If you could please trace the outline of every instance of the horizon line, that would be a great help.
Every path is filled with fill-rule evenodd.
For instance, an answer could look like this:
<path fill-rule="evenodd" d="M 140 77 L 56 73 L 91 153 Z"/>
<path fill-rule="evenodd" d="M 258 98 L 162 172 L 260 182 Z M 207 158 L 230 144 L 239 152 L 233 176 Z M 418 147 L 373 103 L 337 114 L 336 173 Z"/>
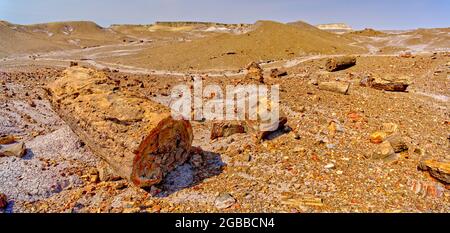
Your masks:
<path fill-rule="evenodd" d="M 404 31 L 422 29 L 441 29 L 450 28 L 450 26 L 446 27 L 419 27 L 404 29 L 386 29 L 371 27 L 354 28 L 350 24 L 343 22 L 334 22 L 328 23 L 312 24 L 308 22 L 303 20 L 299 20 L 286 22 L 267 19 L 259 19 L 252 23 L 243 22 L 239 23 L 231 23 L 214 21 L 188 20 L 158 20 L 148 23 L 112 23 L 108 25 L 104 25 L 93 20 L 87 19 L 69 19 L 54 21 L 50 21 L 31 23 L 21 24 L 23 23 L 17 23 L 3 19 L 0 19 L 2 21 L 13 24 L 13 25 L 30 26 L 43 24 L 58 23 L 81 22 L 89 22 L 94 23 L 99 26 L 103 28 L 109 28 L 113 26 L 121 25 L 125 25 L 144 26 L 154 25 L 158 23 L 171 22 L 201 23 L 210 23 L 231 25 L 236 24 L 253 25 L 260 21 L 268 21 L 286 24 L 298 22 L 303 22 L 316 27 L 319 25 L 336 24 L 343 24 L 347 25 L 351 27 L 353 31 L 356 31 L 368 29 L 373 29 L 383 31 Z"/>

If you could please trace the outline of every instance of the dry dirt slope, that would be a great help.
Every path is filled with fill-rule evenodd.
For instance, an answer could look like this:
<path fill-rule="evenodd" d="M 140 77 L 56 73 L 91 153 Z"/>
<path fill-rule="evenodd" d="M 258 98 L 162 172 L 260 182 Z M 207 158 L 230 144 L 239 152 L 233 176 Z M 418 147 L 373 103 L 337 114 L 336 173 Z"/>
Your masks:
<path fill-rule="evenodd" d="M 259 21 L 254 26 L 254 30 L 250 32 L 238 35 L 230 34 L 223 34 L 183 43 L 178 43 L 145 50 L 138 56 L 132 56 L 113 59 L 117 62 L 124 61 L 142 65 L 151 68 L 171 70 L 208 69 L 226 69 L 241 68 L 250 62 L 262 60 L 276 60 L 299 56 L 308 53 L 316 53 L 329 54 L 362 52 L 360 48 L 354 47 L 349 45 L 351 40 L 318 29 L 306 23 L 290 25 L 269 21 Z"/>
<path fill-rule="evenodd" d="M 43 52 L 75 48 L 95 46 L 120 42 L 127 37 L 120 33 L 107 29 L 101 27 L 93 22 L 85 21 L 59 22 L 42 24 L 28 25 L 22 25 L 14 24 L 4 21 L 0 21 L 0 57 L 2 57 L 14 54 Z"/>
<path fill-rule="evenodd" d="M 50 50 L 59 49 L 63 47 L 63 45 L 60 45 L 56 42 L 51 42 L 38 37 L 29 32 L 15 29 L 17 26 L 4 21 L 0 21 L 0 57 L 2 57 L 17 53 L 30 52 L 42 50 Z"/>

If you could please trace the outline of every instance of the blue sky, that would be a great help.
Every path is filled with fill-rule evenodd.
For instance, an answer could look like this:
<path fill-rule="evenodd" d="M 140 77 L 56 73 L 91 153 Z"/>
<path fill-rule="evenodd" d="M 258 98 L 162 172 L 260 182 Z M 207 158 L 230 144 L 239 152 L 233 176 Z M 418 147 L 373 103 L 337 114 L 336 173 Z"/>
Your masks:
<path fill-rule="evenodd" d="M 87 20 L 94 21 L 103 26 L 108 26 L 115 23 L 126 23 L 147 24 L 156 21 L 188 21 L 210 21 L 230 23 L 252 23 L 261 19 L 289 22 L 298 20 L 302 20 L 312 24 L 340 22 L 345 22 L 357 29 L 368 27 L 379 29 L 408 29 L 422 27 L 426 28 L 435 27 L 450 27 L 450 0 L 380 0 L 376 1 L 350 0 L 317 0 L 313 1 L 299 0 L 126 0 L 0 0 L 0 19 L 9 21 L 13 23 L 27 24 L 58 21 L 79 20 Z"/>

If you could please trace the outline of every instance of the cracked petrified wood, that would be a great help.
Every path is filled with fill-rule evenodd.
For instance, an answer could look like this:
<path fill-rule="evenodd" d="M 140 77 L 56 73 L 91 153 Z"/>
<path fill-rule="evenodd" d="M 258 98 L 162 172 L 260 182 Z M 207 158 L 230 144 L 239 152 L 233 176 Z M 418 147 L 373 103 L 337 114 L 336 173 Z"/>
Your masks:
<path fill-rule="evenodd" d="M 108 163 L 118 175 L 131 181 L 137 186 L 145 188 L 161 182 L 165 174 L 186 161 L 189 156 L 193 138 L 193 134 L 190 122 L 183 120 L 174 120 L 169 109 L 138 94 L 119 89 L 104 73 L 76 66 L 64 71 L 63 76 L 48 86 L 48 90 L 53 107 L 79 137 L 94 153 Z"/>

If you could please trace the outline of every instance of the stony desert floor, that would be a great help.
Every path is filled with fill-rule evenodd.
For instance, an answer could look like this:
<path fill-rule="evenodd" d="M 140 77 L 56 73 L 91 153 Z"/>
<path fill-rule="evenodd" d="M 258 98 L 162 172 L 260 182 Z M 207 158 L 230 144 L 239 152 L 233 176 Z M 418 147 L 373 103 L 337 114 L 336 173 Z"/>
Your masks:
<path fill-rule="evenodd" d="M 120 212 L 286 212 L 293 213 L 328 212 L 450 212 L 450 196 L 449 185 L 418 169 L 421 160 L 450 161 L 450 146 L 449 119 L 450 57 L 448 43 L 440 41 L 440 35 L 448 39 L 448 32 L 437 31 L 430 40 L 407 42 L 418 35 L 342 35 L 348 43 L 332 53 L 318 53 L 292 54 L 287 50 L 270 58 L 268 54 L 244 51 L 240 54 L 235 45 L 230 45 L 222 51 L 232 50 L 217 62 L 206 61 L 220 49 L 208 49 L 207 45 L 213 38 L 230 43 L 235 35 L 220 36 L 190 33 L 183 34 L 195 43 L 194 50 L 199 46 L 205 47 L 205 57 L 196 63 L 189 54 L 177 59 L 181 66 L 174 66 L 172 60 L 164 62 L 174 56 L 165 46 L 172 46 L 182 51 L 192 51 L 176 37 L 161 37 L 131 42 L 121 42 L 87 48 L 74 48 L 48 52 L 12 54 L 0 60 L 0 135 L 12 135 L 24 143 L 27 150 L 25 157 L 0 157 L 0 193 L 4 193 L 8 199 L 5 212 L 92 212 L 97 213 Z M 169 103 L 171 87 L 181 83 L 190 83 L 193 76 L 202 77 L 205 84 L 216 84 L 221 86 L 246 82 L 245 64 L 258 58 L 263 69 L 265 85 L 281 85 L 280 105 L 288 120 L 287 125 L 270 136 L 268 140 L 257 143 L 246 133 L 210 140 L 212 122 L 191 122 L 194 130 L 194 145 L 202 149 L 201 153 L 169 174 L 161 184 L 149 190 L 139 189 L 124 179 L 105 179 L 105 164 L 94 155 L 55 112 L 50 105 L 45 87 L 62 75 L 62 71 L 74 60 L 79 65 L 101 70 L 117 82 L 120 88 L 140 93 L 155 101 Z M 374 159 L 373 154 L 380 145 L 370 140 L 372 134 L 389 126 L 394 127 L 408 148 L 386 159 Z M 382 76 L 387 75 L 412 77 L 411 84 L 406 92 L 390 92 L 361 86 L 359 82 L 368 76 Z M 350 54 L 357 57 L 357 65 L 335 73 L 326 71 L 324 65 L 327 59 Z M 327 81 L 349 82 L 351 86 L 347 95 L 319 89 L 316 84 Z M 288 72 L 284 77 L 271 77 L 270 72 L 274 67 Z M 167 53 L 159 63 L 153 61 L 165 50 Z"/>

